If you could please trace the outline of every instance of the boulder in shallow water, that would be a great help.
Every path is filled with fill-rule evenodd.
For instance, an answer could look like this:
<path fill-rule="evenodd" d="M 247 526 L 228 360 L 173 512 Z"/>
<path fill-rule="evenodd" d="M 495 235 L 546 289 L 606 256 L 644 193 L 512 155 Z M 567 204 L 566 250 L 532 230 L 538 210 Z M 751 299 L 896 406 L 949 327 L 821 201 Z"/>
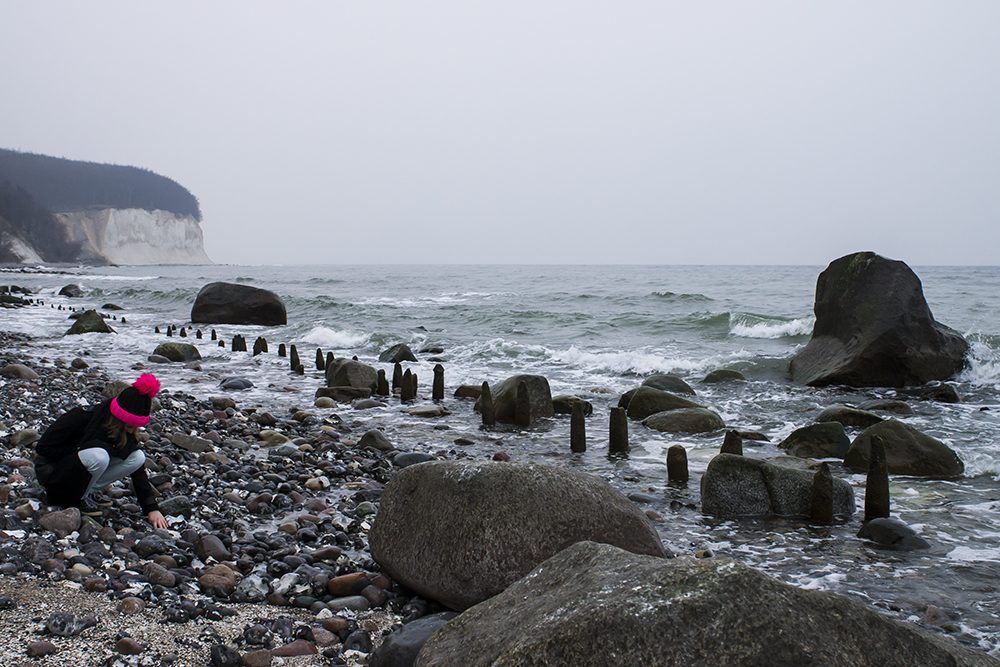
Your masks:
<path fill-rule="evenodd" d="M 835 404 L 823 410 L 816 418 L 816 422 L 820 423 L 825 422 L 836 422 L 845 427 L 866 428 L 871 426 L 883 420 L 883 418 L 871 412 L 841 404 Z"/>
<path fill-rule="evenodd" d="M 364 388 L 370 391 L 369 396 L 377 391 L 378 383 L 378 374 L 376 369 L 359 361 L 348 359 L 335 359 L 326 366 L 325 375 L 327 387 L 345 387 Z"/>
<path fill-rule="evenodd" d="M 893 419 L 889 419 L 876 424 L 861 432 L 854 440 L 844 460 L 845 466 L 858 470 L 867 470 L 872 436 L 881 436 L 885 446 L 887 465 L 889 474 L 918 476 L 936 478 L 950 478 L 962 475 L 964 471 L 964 464 L 955 452 L 942 442 L 906 424 Z"/>
<path fill-rule="evenodd" d="M 343 403 L 349 403 L 355 400 L 362 399 L 366 399 L 372 397 L 372 391 L 369 387 L 360 388 L 345 386 L 336 386 L 334 387 L 322 387 L 318 388 L 315 394 L 316 398 L 327 397 L 335 401 Z"/>
<path fill-rule="evenodd" d="M 481 396 L 482 392 L 481 386 L 475 385 L 461 385 L 454 391 L 454 397 L 459 398 L 468 398 L 477 399 Z"/>
<path fill-rule="evenodd" d="M 686 382 L 682 379 L 676 376 L 667 374 L 655 374 L 648 377 L 642 382 L 641 386 L 651 387 L 676 394 L 681 394 L 696 395 L 695 390 Z"/>
<path fill-rule="evenodd" d="M 876 410 L 901 415 L 910 415 L 915 414 L 913 410 L 908 404 L 903 401 L 894 399 L 873 399 L 860 402 L 856 408 L 865 411 L 874 411 Z"/>
<path fill-rule="evenodd" d="M 404 361 L 410 361 L 414 362 L 418 361 L 411 349 L 404 342 L 393 346 L 380 353 L 379 357 L 379 361 L 385 363 L 400 363 Z"/>
<path fill-rule="evenodd" d="M 276 326 L 287 324 L 287 315 L 284 303 L 274 292 L 250 286 L 220 282 L 215 282 L 204 286 L 197 296 L 191 312 L 191 322 L 198 323 L 242 324 L 249 325 Z"/>
<path fill-rule="evenodd" d="M 494 410 L 494 415 L 496 422 L 512 424 L 516 423 L 515 411 L 517 387 L 522 382 L 526 384 L 529 407 L 529 422 L 533 423 L 542 418 L 552 417 L 555 413 L 552 403 L 551 391 L 547 379 L 539 375 L 517 375 L 508 378 L 494 386 L 490 386 Z M 481 412 L 482 396 L 476 402 L 474 408 L 477 412 Z"/>
<path fill-rule="evenodd" d="M 726 518 L 744 516 L 765 516 L 769 515 L 810 517 L 814 473 L 810 471 L 775 465 L 766 461 L 728 454 L 719 454 L 711 460 L 701 481 L 702 511 L 706 514 Z M 841 518 L 849 518 L 855 511 L 854 491 L 846 481 L 834 477 L 833 482 L 833 514 Z"/>
<path fill-rule="evenodd" d="M 920 280 L 904 262 L 887 259 L 871 252 L 860 252 L 835 260 L 820 275 L 817 281 L 814 311 L 816 320 L 810 342 L 791 359 L 790 370 L 793 381 L 813 386 L 840 384 L 856 387 L 877 386 L 898 387 L 922 385 L 930 381 L 949 379 L 964 368 L 969 345 L 960 333 L 935 321 L 923 295 Z"/>
<path fill-rule="evenodd" d="M 931 545 L 917 534 L 915 530 L 900 521 L 890 518 L 877 518 L 864 523 L 857 536 L 876 543 L 882 546 L 900 550 L 917 550 L 928 549 Z"/>
<path fill-rule="evenodd" d="M 726 369 L 718 369 L 706 375 L 702 382 L 712 384 L 712 383 L 735 382 L 745 382 L 746 380 L 745 376 L 738 371 Z"/>
<path fill-rule="evenodd" d="M 663 557 L 668 555 L 647 516 L 622 494 L 597 477 L 577 471 L 546 466 L 506 462 L 433 461 L 401 469 L 385 487 L 369 539 L 372 556 L 390 577 L 415 591 L 460 611 L 496 594 L 546 559 L 572 543 L 587 539 L 611 543 L 631 551 Z"/>
<path fill-rule="evenodd" d="M 667 560 L 629 553 L 609 545 L 581 542 L 562 551 L 498 595 L 452 619 L 424 643 L 414 667 L 525 667 L 538 665 L 675 667 L 710 667 L 734 665 L 778 667 L 872 665 L 883 667 L 996 667 L 996 659 L 913 624 L 893 619 L 856 601 L 828 592 L 809 590 L 787 584 L 739 562 L 723 558 Z"/>
<path fill-rule="evenodd" d="M 108 325 L 103 317 L 96 310 L 87 310 L 80 314 L 71 327 L 66 331 L 64 335 L 73 335 L 98 332 L 99 333 L 117 333 L 113 328 Z"/>
<path fill-rule="evenodd" d="M 572 414 L 574 406 L 578 403 L 583 404 L 583 412 L 585 416 L 590 416 L 593 412 L 593 406 L 590 402 L 576 396 L 564 395 L 553 397 L 552 401 L 555 414 Z"/>
<path fill-rule="evenodd" d="M 724 420 L 716 413 L 703 407 L 694 407 L 669 410 L 653 414 L 641 421 L 643 425 L 656 431 L 676 433 L 707 433 L 725 428 Z"/>
<path fill-rule="evenodd" d="M 248 379 L 237 377 L 228 377 L 222 379 L 220 382 L 220 387 L 229 390 L 242 390 L 254 387 L 254 384 Z"/>
<path fill-rule="evenodd" d="M 804 458 L 834 458 L 843 459 L 851 445 L 850 439 L 846 434 L 842 425 L 835 421 L 826 421 L 797 429 L 777 446 L 793 456 Z"/>
<path fill-rule="evenodd" d="M 85 296 L 83 291 L 79 285 L 73 284 L 69 284 L 60 289 L 58 294 L 61 296 L 66 296 L 70 298 L 81 298 Z"/>
<path fill-rule="evenodd" d="M 627 415 L 629 419 L 640 421 L 651 415 L 661 412 L 685 408 L 703 408 L 704 406 L 678 396 L 669 392 L 649 386 L 640 386 L 631 396 L 627 404 Z"/>
<path fill-rule="evenodd" d="M 186 362 L 198 360 L 202 358 L 199 351 L 196 346 L 188 343 L 172 342 L 166 342 L 158 345 L 155 349 L 153 354 L 162 356 L 167 358 L 173 362 Z"/>

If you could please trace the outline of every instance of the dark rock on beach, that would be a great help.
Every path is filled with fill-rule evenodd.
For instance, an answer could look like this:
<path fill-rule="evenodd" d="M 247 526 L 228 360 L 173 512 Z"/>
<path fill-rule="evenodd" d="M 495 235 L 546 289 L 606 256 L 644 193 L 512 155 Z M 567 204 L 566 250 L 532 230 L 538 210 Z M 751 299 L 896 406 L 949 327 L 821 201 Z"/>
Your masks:
<path fill-rule="evenodd" d="M 935 321 L 923 295 L 920 280 L 904 262 L 887 259 L 871 252 L 860 252 L 835 260 L 820 275 L 817 281 L 814 312 L 816 321 L 810 342 L 793 357 L 790 368 L 793 381 L 813 386 L 839 384 L 857 387 L 879 386 L 898 387 L 921 385 L 933 380 L 946 380 L 963 369 L 969 345 L 958 332 Z"/>
<path fill-rule="evenodd" d="M 72 298 L 81 298 L 85 296 L 84 292 L 79 285 L 73 284 L 69 284 L 60 289 L 58 293 L 61 296 L 66 296 Z"/>
<path fill-rule="evenodd" d="M 564 395 L 553 397 L 552 401 L 555 414 L 572 414 L 574 405 L 580 402 L 583 406 L 583 411 L 585 416 L 590 416 L 593 412 L 593 406 L 590 402 L 576 396 Z"/>
<path fill-rule="evenodd" d="M 704 383 L 714 384 L 728 382 L 746 382 L 745 376 L 738 371 L 726 369 L 718 369 L 707 374 L 702 381 Z"/>
<path fill-rule="evenodd" d="M 491 392 L 494 408 L 494 415 L 497 422 L 516 424 L 515 413 L 517 387 L 522 381 L 526 384 L 530 409 L 530 419 L 532 423 L 540 419 L 554 416 L 555 412 L 552 403 L 552 398 L 550 388 L 546 378 L 538 375 L 517 375 L 506 379 L 491 388 Z M 477 411 L 481 411 L 481 397 L 474 403 Z"/>
<path fill-rule="evenodd" d="M 893 419 L 889 419 L 867 428 L 855 438 L 844 460 L 845 466 L 858 470 L 867 470 L 871 441 L 872 437 L 877 436 L 881 437 L 884 443 L 889 474 L 907 475 L 938 478 L 950 478 L 960 476 L 964 471 L 964 465 L 956 453 L 942 442 L 904 423 Z"/>
<path fill-rule="evenodd" d="M 173 362 L 188 362 L 202 359 L 200 352 L 196 346 L 188 343 L 174 342 L 166 342 L 158 345 L 152 354 L 164 356 Z"/>
<path fill-rule="evenodd" d="M 496 596 L 470 609 L 435 632 L 425 643 L 415 663 L 417 667 L 453 667 L 556 665 L 583 667 L 617 665 L 712 667 L 719 665 L 748 665 L 774 667 L 800 667 L 804 665 L 852 665 L 962 667 L 998 665 L 996 660 L 929 631 L 888 617 L 847 598 L 832 593 L 806 590 L 785 583 L 735 561 L 719 558 L 666 560 L 633 554 L 609 545 L 581 541 L 558 554 Z"/>
<path fill-rule="evenodd" d="M 421 648 L 430 636 L 439 628 L 459 614 L 453 612 L 444 612 L 416 619 L 406 624 L 386 637 L 382 644 L 370 655 L 368 667 L 410 667 L 414 662 Z"/>
<path fill-rule="evenodd" d="M 797 429 L 777 446 L 793 456 L 804 458 L 833 458 L 844 459 L 851 445 L 850 439 L 845 432 L 842 424 L 837 421 L 825 421 Z"/>
<path fill-rule="evenodd" d="M 824 409 L 816 418 L 816 422 L 820 423 L 825 422 L 836 422 L 840 424 L 844 427 L 855 428 L 866 428 L 880 422 L 883 418 L 869 411 L 840 404 L 837 404 Z"/>
<path fill-rule="evenodd" d="M 33 380 L 41 378 L 37 373 L 25 365 L 17 363 L 4 365 L 0 372 L 0 376 L 25 380 Z"/>
<path fill-rule="evenodd" d="M 376 369 L 359 361 L 348 359 L 336 359 L 326 365 L 325 374 L 326 382 L 328 387 L 350 387 L 370 390 L 370 395 L 376 392 L 378 387 L 378 374 Z"/>
<path fill-rule="evenodd" d="M 702 407 L 685 408 L 675 409 L 655 413 L 642 420 L 642 424 L 651 429 L 663 432 L 682 433 L 707 433 L 725 428 L 725 424 L 721 417 L 715 412 Z"/>
<path fill-rule="evenodd" d="M 877 518 L 864 523 L 857 536 L 885 547 L 907 551 L 929 549 L 931 545 L 917 534 L 915 530 L 898 520 L 890 518 Z"/>
<path fill-rule="evenodd" d="M 704 408 L 704 406 L 666 391 L 650 386 L 640 386 L 632 395 L 627 405 L 627 415 L 629 419 L 640 421 L 651 415 L 661 412 L 685 408 Z"/>
<path fill-rule="evenodd" d="M 496 594 L 550 556 L 581 539 L 615 544 L 628 550 L 663 557 L 668 555 L 650 521 L 630 500 L 597 477 L 580 472 L 538 465 L 514 463 L 439 461 L 403 468 L 389 483 L 382 494 L 381 505 L 369 535 L 371 554 L 389 576 L 419 593 L 460 611 Z"/>
<path fill-rule="evenodd" d="M 783 466 L 775 465 L 766 461 L 728 454 L 719 454 L 711 460 L 701 481 L 702 512 L 719 517 L 760 516 L 772 515 L 810 517 L 814 472 Z M 854 491 L 846 481 L 833 478 L 833 515 L 848 519 L 855 511 Z"/>
<path fill-rule="evenodd" d="M 82 313 L 76 318 L 72 326 L 66 331 L 64 335 L 73 335 L 89 333 L 117 333 L 114 329 L 108 325 L 104 319 L 97 311 L 91 310 L 87 310 Z"/>
<path fill-rule="evenodd" d="M 640 386 L 651 387 L 676 394 L 682 394 L 695 395 L 695 390 L 686 382 L 682 379 L 676 376 L 667 374 L 656 374 L 646 378 Z"/>
<path fill-rule="evenodd" d="M 385 363 L 400 363 L 406 361 L 416 362 L 417 358 L 409 347 L 409 346 L 403 343 L 399 343 L 381 352 L 379 356 L 379 361 Z"/>
<path fill-rule="evenodd" d="M 199 291 L 191 312 L 191 322 L 196 323 L 261 325 L 266 326 L 277 326 L 287 324 L 287 316 L 284 303 L 274 292 L 250 286 L 220 282 L 207 284 Z"/>

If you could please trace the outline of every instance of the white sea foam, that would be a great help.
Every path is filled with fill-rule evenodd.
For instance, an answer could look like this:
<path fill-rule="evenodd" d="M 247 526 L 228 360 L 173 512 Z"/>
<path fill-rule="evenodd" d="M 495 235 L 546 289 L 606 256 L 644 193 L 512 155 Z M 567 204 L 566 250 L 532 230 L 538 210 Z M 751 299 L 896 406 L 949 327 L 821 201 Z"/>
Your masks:
<path fill-rule="evenodd" d="M 84 277 L 86 281 L 123 281 L 127 282 L 142 281 L 156 280 L 160 279 L 160 276 L 139 276 L 109 275 L 100 275 L 88 274 Z"/>
<path fill-rule="evenodd" d="M 730 314 L 730 331 L 732 335 L 740 337 L 760 339 L 775 339 L 787 337 L 810 335 L 816 320 L 812 316 L 804 318 L 789 320 L 778 320 L 741 313 Z"/>
<path fill-rule="evenodd" d="M 978 341 L 973 341 L 970 346 L 970 350 L 967 358 L 969 365 L 959 376 L 959 381 L 966 381 L 976 387 L 987 387 L 991 386 L 1000 389 L 1000 353 L 984 342 Z"/>
<path fill-rule="evenodd" d="M 365 345 L 370 340 L 370 334 L 362 332 L 346 330 L 335 330 L 325 327 L 314 327 L 302 337 L 302 341 L 328 349 L 354 349 Z"/>
<path fill-rule="evenodd" d="M 551 360 L 580 368 L 590 372 L 611 372 L 617 374 L 630 374 L 645 375 L 655 373 L 675 373 L 685 375 L 702 374 L 708 370 L 722 366 L 733 361 L 751 358 L 752 355 L 742 350 L 731 354 L 719 355 L 703 359 L 693 359 L 676 356 L 672 356 L 667 353 L 648 350 L 593 352 L 581 350 L 574 345 L 565 350 L 553 350 L 549 352 Z"/>
<path fill-rule="evenodd" d="M 964 562 L 1000 562 L 1000 548 L 984 548 L 978 549 L 967 546 L 959 546 L 947 554 L 947 559 Z"/>

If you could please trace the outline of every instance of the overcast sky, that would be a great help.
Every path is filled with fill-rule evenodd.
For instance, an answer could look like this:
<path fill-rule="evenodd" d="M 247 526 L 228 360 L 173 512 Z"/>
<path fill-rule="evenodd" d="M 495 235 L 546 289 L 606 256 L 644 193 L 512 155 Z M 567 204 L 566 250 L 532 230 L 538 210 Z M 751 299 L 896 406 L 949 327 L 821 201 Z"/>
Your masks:
<path fill-rule="evenodd" d="M 250 264 L 347 263 L 490 263 L 823 264 L 854 250 L 873 250 L 911 264 L 997 264 L 1000 247 L 1000 2 L 580 2 L 220 2 L 0 2 L 0 146 L 63 157 L 144 167 L 176 180 L 201 199 L 206 251 L 215 262 Z"/>

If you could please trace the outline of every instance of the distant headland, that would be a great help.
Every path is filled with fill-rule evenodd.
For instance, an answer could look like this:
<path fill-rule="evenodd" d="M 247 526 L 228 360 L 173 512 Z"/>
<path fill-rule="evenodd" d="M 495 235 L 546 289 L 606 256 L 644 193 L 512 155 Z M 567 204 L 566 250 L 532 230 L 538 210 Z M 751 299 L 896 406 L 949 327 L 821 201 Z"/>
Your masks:
<path fill-rule="evenodd" d="M 193 194 L 175 181 L 142 168 L 78 161 L 4 149 L 0 149 L 0 263 L 81 263 L 94 265 L 211 264 L 204 250 L 199 201 Z"/>

